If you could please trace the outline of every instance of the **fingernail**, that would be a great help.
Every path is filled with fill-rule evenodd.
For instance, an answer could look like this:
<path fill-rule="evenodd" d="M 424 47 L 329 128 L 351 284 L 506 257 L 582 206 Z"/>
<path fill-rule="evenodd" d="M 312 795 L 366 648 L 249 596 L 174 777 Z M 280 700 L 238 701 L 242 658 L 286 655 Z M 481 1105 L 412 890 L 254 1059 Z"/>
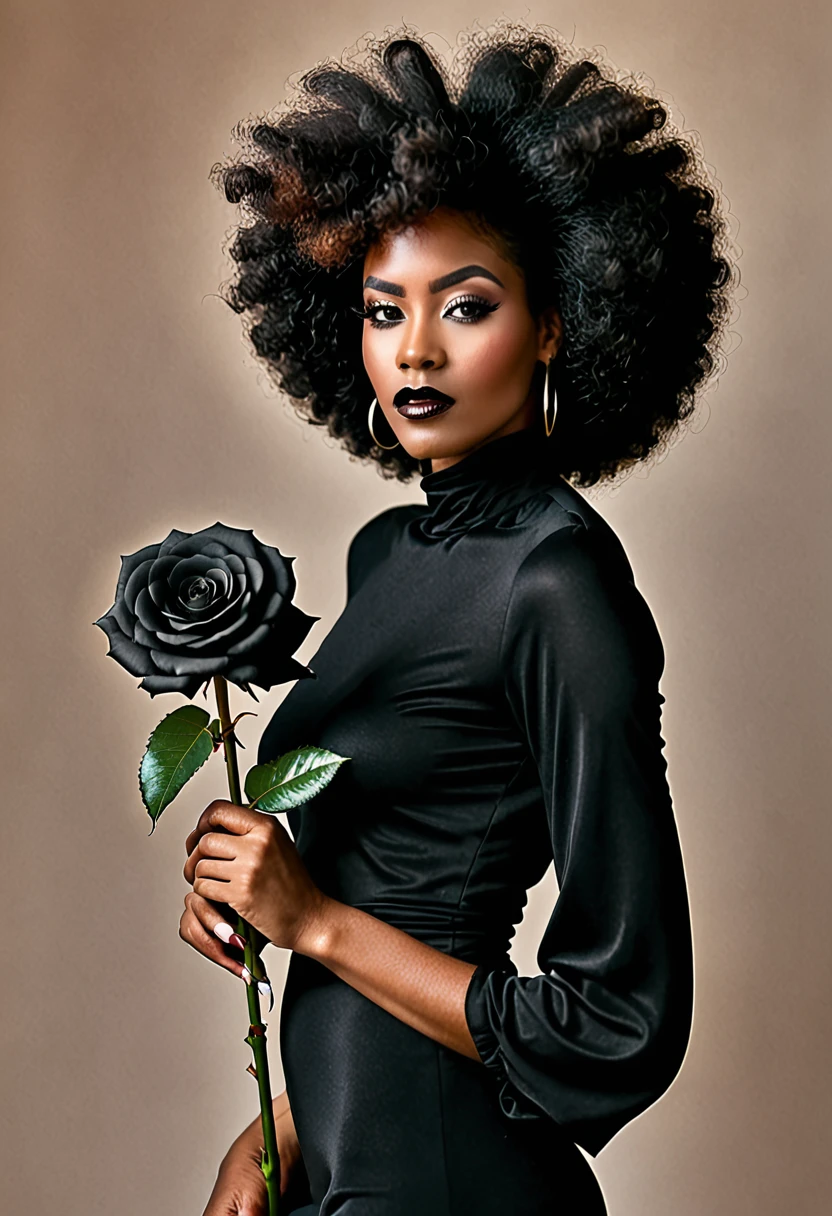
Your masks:
<path fill-rule="evenodd" d="M 233 932 L 229 940 L 229 944 L 232 944 L 242 949 L 245 949 L 246 943 L 244 938 L 236 932 Z"/>
<path fill-rule="evenodd" d="M 224 943 L 229 944 L 234 934 L 233 928 L 228 924 L 224 922 L 218 922 L 215 926 L 213 931 L 217 937 L 221 939 Z"/>
<path fill-rule="evenodd" d="M 260 995 L 264 996 L 268 995 L 269 999 L 269 1012 L 271 1012 L 274 1006 L 274 993 L 269 980 L 266 979 L 258 981 L 258 988 Z"/>
<path fill-rule="evenodd" d="M 243 965 L 241 978 L 245 981 L 248 986 L 250 986 L 254 980 L 254 978 L 251 972 L 246 965 Z"/>

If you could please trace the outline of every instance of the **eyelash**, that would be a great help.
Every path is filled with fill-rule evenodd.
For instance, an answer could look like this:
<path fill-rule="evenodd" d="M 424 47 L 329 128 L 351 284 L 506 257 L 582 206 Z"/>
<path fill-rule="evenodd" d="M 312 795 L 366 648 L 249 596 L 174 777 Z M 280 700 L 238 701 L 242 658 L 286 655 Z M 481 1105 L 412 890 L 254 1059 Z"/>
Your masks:
<path fill-rule="evenodd" d="M 482 297 L 470 294 L 458 297 L 450 302 L 448 306 L 448 312 L 464 304 L 476 304 L 480 306 L 480 311 L 478 315 L 466 317 L 447 317 L 455 322 L 460 323 L 476 323 L 500 307 L 500 303 L 492 303 Z M 368 320 L 373 328 L 384 329 L 391 327 L 399 323 L 401 319 L 381 321 L 374 316 L 377 310 L 387 308 L 397 309 L 399 306 L 389 301 L 369 301 L 363 309 L 355 310 L 363 319 Z M 449 315 L 445 312 L 443 318 Z"/>

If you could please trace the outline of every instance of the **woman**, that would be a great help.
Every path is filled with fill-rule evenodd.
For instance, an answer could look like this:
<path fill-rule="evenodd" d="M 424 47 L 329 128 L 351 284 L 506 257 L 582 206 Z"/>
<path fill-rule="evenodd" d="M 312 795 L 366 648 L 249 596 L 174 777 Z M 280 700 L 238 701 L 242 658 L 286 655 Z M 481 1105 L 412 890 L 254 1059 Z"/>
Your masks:
<path fill-rule="evenodd" d="M 605 1213 L 604 1197 L 580 1146 L 592 1157 L 667 1090 L 685 1057 L 692 1017 L 692 949 L 685 875 L 661 749 L 663 645 L 618 538 L 576 488 L 607 480 L 664 448 L 714 365 L 731 282 L 723 222 L 694 151 L 668 126 L 662 105 L 553 36 L 503 24 L 471 40 L 445 74 L 418 37 L 371 42 L 362 65 L 323 65 L 304 77 L 293 108 L 241 131 L 244 157 L 215 171 L 228 196 L 248 213 L 230 251 L 240 271 L 226 298 L 248 321 L 254 349 L 310 420 L 403 482 L 418 474 L 427 502 L 383 510 L 360 529 L 348 549 L 346 608 L 310 662 L 318 679 L 296 683 L 263 732 L 260 763 L 310 741 L 350 758 L 319 797 L 288 815 L 291 837 L 273 817 L 213 802 L 189 837 L 182 936 L 213 961 L 243 975 L 227 921 L 244 885 L 251 923 L 291 956 L 279 1027 L 286 1091 L 275 1099 L 286 1210 L 371 1216 Z M 205 1216 L 265 1212 L 258 1118 L 236 1140 L 223 1162 Z M 506 951 L 530 889 L 554 861 L 560 892 L 538 950 L 539 975 L 519 976 Z"/>

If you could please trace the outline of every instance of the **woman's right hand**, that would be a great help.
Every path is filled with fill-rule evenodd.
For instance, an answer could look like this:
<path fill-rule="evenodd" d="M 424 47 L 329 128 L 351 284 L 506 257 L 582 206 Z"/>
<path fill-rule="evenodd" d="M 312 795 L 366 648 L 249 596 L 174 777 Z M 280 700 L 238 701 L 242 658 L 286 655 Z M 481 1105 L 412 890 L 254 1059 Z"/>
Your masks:
<path fill-rule="evenodd" d="M 203 1216 L 268 1216 L 268 1201 L 266 1185 L 260 1164 L 263 1141 L 260 1116 L 234 1142 L 220 1165 L 216 1182 Z M 288 1202 L 291 1198 L 290 1191 L 295 1193 L 306 1180 L 301 1153 L 287 1096 L 285 1091 L 273 1102 L 280 1169 L 280 1196 Z"/>

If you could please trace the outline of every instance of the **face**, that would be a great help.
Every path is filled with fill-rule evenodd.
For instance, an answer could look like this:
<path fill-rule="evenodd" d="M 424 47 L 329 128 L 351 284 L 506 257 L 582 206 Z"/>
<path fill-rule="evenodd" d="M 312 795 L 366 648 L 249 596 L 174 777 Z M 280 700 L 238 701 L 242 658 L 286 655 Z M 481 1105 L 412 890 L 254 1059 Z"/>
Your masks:
<path fill-rule="evenodd" d="M 364 306 L 363 359 L 377 399 L 373 428 L 383 444 L 393 444 L 396 438 L 413 458 L 431 461 L 432 472 L 450 465 L 496 437 L 531 426 L 542 409 L 542 389 L 532 387 L 536 364 L 554 356 L 562 338 L 561 318 L 553 307 L 536 317 L 531 316 L 524 277 L 495 236 L 485 235 L 461 212 L 439 207 L 422 220 L 370 247 L 364 262 Z M 379 407 L 395 435 L 379 420 Z"/>

